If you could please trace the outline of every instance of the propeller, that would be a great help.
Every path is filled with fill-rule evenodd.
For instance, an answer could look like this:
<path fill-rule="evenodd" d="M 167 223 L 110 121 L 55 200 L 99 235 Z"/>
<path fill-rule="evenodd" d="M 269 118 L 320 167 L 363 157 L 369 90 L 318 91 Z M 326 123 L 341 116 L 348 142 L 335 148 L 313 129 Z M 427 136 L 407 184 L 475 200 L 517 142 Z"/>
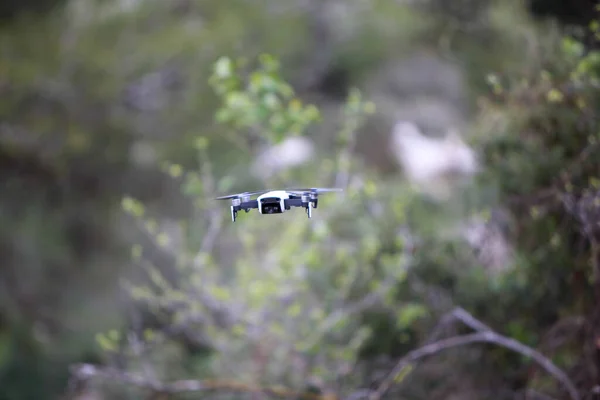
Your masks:
<path fill-rule="evenodd" d="M 217 200 L 221 200 L 239 198 L 246 196 L 251 196 L 253 195 L 266 193 L 270 190 L 261 190 L 263 191 L 244 192 L 236 194 L 227 195 L 215 198 Z"/>
<path fill-rule="evenodd" d="M 344 190 L 340 188 L 295 188 L 293 189 L 288 189 L 285 191 L 291 192 L 295 192 L 300 193 L 298 192 L 304 193 L 308 192 L 313 193 L 317 193 L 336 192 L 340 192 Z"/>
<path fill-rule="evenodd" d="M 308 204 L 307 212 L 310 219 L 311 215 L 311 203 L 313 208 L 317 208 L 318 204 L 318 197 L 319 193 L 334 192 L 340 192 L 344 189 L 336 188 L 304 188 L 302 189 L 289 189 L 285 191 L 292 193 L 301 194 L 303 198 L 308 193 L 312 202 Z"/>

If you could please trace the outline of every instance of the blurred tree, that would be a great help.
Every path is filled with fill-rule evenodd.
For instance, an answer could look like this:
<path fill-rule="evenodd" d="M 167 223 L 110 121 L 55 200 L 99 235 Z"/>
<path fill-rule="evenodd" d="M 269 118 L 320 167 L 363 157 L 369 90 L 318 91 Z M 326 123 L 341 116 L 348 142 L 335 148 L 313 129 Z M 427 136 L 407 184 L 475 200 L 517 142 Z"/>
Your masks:
<path fill-rule="evenodd" d="M 161 378 L 174 379 L 183 375 L 214 376 L 232 368 L 248 381 L 261 380 L 305 388 L 309 377 L 321 377 L 327 385 L 347 388 L 379 380 L 393 360 L 424 340 L 440 315 L 455 303 L 465 306 L 498 329 L 528 344 L 556 350 L 554 328 L 566 320 L 570 332 L 577 331 L 576 317 L 585 312 L 594 323 L 592 269 L 588 264 L 593 242 L 567 221 L 574 216 L 588 229 L 596 171 L 591 162 L 567 180 L 560 173 L 596 139 L 598 54 L 586 51 L 579 41 L 562 41 L 563 33 L 534 25 L 518 2 L 485 2 L 415 8 L 394 1 L 346 2 L 149 1 L 135 2 L 75 0 L 44 14 L 17 11 L 15 2 L 4 2 L 0 75 L 1 250 L 3 265 L 0 275 L 0 383 L 8 398 L 41 397 L 65 382 L 66 364 L 98 350 L 91 345 L 94 332 L 116 327 L 97 340 L 109 351 L 102 355 L 121 368 L 136 371 L 150 364 Z M 423 47 L 460 67 L 467 75 L 469 102 L 478 124 L 472 129 L 490 164 L 479 191 L 462 188 L 446 205 L 435 204 L 409 191 L 395 169 L 385 177 L 356 156 L 364 142 L 373 145 L 378 160 L 388 148 L 388 130 L 379 143 L 363 117 L 372 107 L 353 86 L 370 86 L 364 80 L 389 62 L 389 71 L 404 70 L 402 60 L 414 59 L 414 50 Z M 347 187 L 347 199 L 325 198 L 316 223 L 290 213 L 288 222 L 249 218 L 234 227 L 221 225 L 226 213 L 205 203 L 206 197 L 219 192 L 295 182 L 313 182 L 315 177 Z M 528 361 L 499 350 L 483 365 L 480 352 L 468 349 L 416 375 L 407 391 L 419 398 L 431 398 L 430 387 L 440 393 L 510 388 L 511 395 L 529 385 L 545 388 L 547 381 L 534 381 Z M 499 200 L 511 206 L 518 252 L 515 267 L 491 275 L 465 243 L 455 223 L 477 211 L 484 217 Z M 279 174 L 267 182 L 251 178 L 248 166 L 256 155 L 257 143 L 277 143 L 292 132 L 317 139 L 317 160 L 297 170 Z M 143 318 L 122 306 L 117 280 L 132 275 L 122 244 L 133 237 L 145 245 L 133 250 L 137 274 L 149 273 L 153 290 L 133 293 L 147 303 Z M 402 84 L 435 80 L 417 63 L 421 79 L 383 78 L 377 88 L 379 113 L 370 116 L 379 122 L 394 118 L 406 93 Z M 562 366 L 571 366 L 585 392 L 595 377 L 586 354 L 574 345 L 556 354 Z M 512 202 L 553 184 L 559 176 L 559 192 L 571 211 Z M 118 208 L 124 194 L 141 201 L 122 203 L 137 218 L 125 219 Z M 181 227 L 161 236 L 167 217 L 185 220 Z M 23 2 L 18 6 L 49 11 L 50 6 Z M 452 92 L 444 101 L 459 103 L 465 99 Z M 259 53 L 272 54 L 267 63 L 257 63 Z M 228 330 L 232 313 L 243 321 Z M 209 81 L 215 62 L 221 75 Z M 594 332 L 583 335 L 592 350 Z M 426 93 L 440 99 L 444 89 Z M 186 199 L 175 189 L 183 182 Z M 188 295 L 200 287 L 207 293 Z M 427 111 L 423 119 L 437 118 Z"/>
<path fill-rule="evenodd" d="M 542 17 L 551 16 L 567 24 L 574 24 L 585 27 L 594 19 L 594 15 L 596 11 L 597 2 L 593 0 L 577 0 L 566 2 L 558 0 L 550 0 L 546 1 L 540 0 L 529 0 L 528 5 L 532 13 L 537 16 Z"/>
<path fill-rule="evenodd" d="M 559 53 L 550 49 L 542 55 L 542 70 L 523 76 L 507 76 L 494 85 L 495 97 L 482 103 L 481 129 L 488 134 L 482 137 L 490 174 L 485 176 L 500 185 L 503 200 L 515 215 L 517 245 L 527 264 L 521 269 L 519 289 L 507 293 L 513 296 L 509 303 L 523 311 L 523 319 L 510 314 L 512 328 L 534 333 L 540 346 L 553 349 L 570 368 L 583 393 L 591 391 L 597 381 L 598 367 L 592 355 L 598 333 L 594 328 L 598 320 L 598 275 L 595 246 L 595 231 L 587 228 L 596 221 L 595 213 L 586 211 L 586 204 L 595 196 L 598 166 L 594 159 L 597 147 L 599 129 L 596 114 L 600 100 L 597 89 L 600 75 L 600 54 L 596 51 L 585 52 L 583 43 L 567 36 L 555 42 L 554 49 L 560 49 Z M 560 346 L 561 340 L 549 334 L 559 325 L 570 339 Z M 579 323 L 574 316 L 586 316 L 590 331 Z M 582 348 L 577 346 L 577 338 L 586 337 L 589 344 Z"/>
<path fill-rule="evenodd" d="M 63 5 L 66 0 L 4 0 L 0 5 L 0 24 L 5 24 L 16 18 L 20 17 L 24 15 L 43 14 Z"/>

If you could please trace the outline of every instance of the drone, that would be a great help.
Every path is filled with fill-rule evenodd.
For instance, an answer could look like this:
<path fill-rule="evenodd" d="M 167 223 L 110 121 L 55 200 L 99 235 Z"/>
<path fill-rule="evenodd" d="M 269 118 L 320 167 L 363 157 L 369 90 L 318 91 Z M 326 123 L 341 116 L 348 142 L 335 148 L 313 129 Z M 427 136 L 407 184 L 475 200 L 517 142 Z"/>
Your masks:
<path fill-rule="evenodd" d="M 311 218 L 313 208 L 317 208 L 319 194 L 329 192 L 339 192 L 343 189 L 333 188 L 304 188 L 302 189 L 268 190 L 241 193 L 217 197 L 216 200 L 222 200 L 231 199 L 231 217 L 233 222 L 235 222 L 239 211 L 243 210 L 247 213 L 252 209 L 258 209 L 259 214 L 281 214 L 293 207 L 301 207 L 305 208 L 308 218 Z M 260 195 L 255 199 L 250 199 L 254 195 Z"/>

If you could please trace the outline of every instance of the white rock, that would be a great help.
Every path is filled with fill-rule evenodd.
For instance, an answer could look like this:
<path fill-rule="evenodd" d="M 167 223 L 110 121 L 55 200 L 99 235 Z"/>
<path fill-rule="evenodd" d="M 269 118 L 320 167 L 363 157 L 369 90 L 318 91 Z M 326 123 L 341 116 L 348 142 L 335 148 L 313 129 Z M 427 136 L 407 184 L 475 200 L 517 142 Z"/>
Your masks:
<path fill-rule="evenodd" d="M 402 168 L 409 182 L 421 189 L 435 193 L 441 188 L 447 189 L 448 185 L 457 177 L 469 177 L 475 174 L 478 169 L 477 159 L 474 152 L 455 131 L 450 131 L 446 137 L 442 139 L 430 138 L 422 134 L 416 125 L 407 121 L 400 121 L 393 127 L 391 142 L 392 151 Z"/>
<path fill-rule="evenodd" d="M 313 142 L 307 138 L 298 136 L 294 136 L 286 139 L 280 143 L 264 150 L 257 158 L 252 167 L 252 173 L 256 176 L 262 179 L 267 179 L 276 173 L 292 167 L 300 166 L 306 163 L 313 157 L 315 150 Z"/>
<path fill-rule="evenodd" d="M 466 224 L 462 230 L 462 236 L 477 253 L 477 257 L 486 269 L 492 273 L 499 273 L 509 268 L 513 259 L 513 249 L 507 239 L 496 225 L 480 220 L 476 219 Z"/>

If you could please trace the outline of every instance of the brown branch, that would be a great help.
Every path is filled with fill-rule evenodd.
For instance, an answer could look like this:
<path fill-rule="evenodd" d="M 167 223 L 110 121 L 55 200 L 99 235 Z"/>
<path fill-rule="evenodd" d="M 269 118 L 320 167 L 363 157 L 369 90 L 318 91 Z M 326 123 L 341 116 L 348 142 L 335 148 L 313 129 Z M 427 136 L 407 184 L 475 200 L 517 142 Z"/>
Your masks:
<path fill-rule="evenodd" d="M 549 359 L 539 352 L 513 339 L 506 337 L 495 332 L 461 308 L 457 308 L 449 314 L 478 332 L 454 337 L 433 342 L 410 352 L 400 360 L 380 385 L 377 390 L 371 393 L 368 400 L 379 400 L 385 392 L 389 390 L 403 369 L 410 365 L 411 363 L 427 356 L 433 355 L 450 348 L 477 343 L 490 343 L 513 351 L 531 358 L 563 386 L 572 400 L 580 400 L 580 396 L 574 385 L 566 374 Z"/>
<path fill-rule="evenodd" d="M 180 393 L 218 391 L 245 393 L 258 393 L 265 394 L 277 397 L 313 400 L 325 400 L 325 396 L 308 393 L 300 393 L 284 388 L 253 386 L 235 382 L 227 381 L 208 380 L 204 381 L 198 380 L 180 380 L 169 383 L 164 383 L 141 376 L 116 369 L 107 367 L 102 368 L 91 364 L 77 364 L 71 367 L 71 375 L 73 379 L 79 382 L 86 382 L 93 378 L 101 379 L 104 381 L 116 382 L 130 385 L 159 394 L 176 394 Z"/>

